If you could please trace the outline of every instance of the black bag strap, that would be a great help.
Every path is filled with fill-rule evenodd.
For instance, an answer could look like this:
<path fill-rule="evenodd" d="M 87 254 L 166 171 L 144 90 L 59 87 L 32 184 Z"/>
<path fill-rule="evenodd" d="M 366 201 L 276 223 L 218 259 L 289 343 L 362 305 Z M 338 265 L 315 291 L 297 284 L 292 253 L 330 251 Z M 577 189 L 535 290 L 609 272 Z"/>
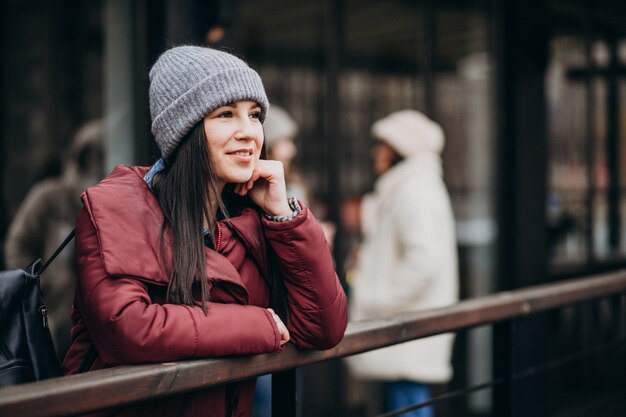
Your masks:
<path fill-rule="evenodd" d="M 75 229 L 73 229 L 70 233 L 45 263 L 40 267 L 36 273 L 38 275 L 42 274 L 49 265 L 67 245 L 74 237 L 75 235 Z"/>
<path fill-rule="evenodd" d="M 38 270 L 36 274 L 38 275 L 42 274 L 49 265 L 68 244 L 75 236 L 75 228 L 70 233 L 64 240 L 50 257 Z M 79 368 L 78 373 L 83 373 L 88 371 L 95 362 L 97 358 L 97 351 L 93 345 L 92 345 L 86 355 L 83 359 Z"/>

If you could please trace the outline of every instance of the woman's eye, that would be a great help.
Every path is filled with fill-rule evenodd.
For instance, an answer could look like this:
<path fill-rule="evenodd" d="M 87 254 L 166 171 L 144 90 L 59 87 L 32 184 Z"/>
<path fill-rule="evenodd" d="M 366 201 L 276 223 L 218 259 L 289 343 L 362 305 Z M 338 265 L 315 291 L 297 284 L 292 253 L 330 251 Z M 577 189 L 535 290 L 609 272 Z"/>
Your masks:
<path fill-rule="evenodd" d="M 220 113 L 216 116 L 219 118 L 225 118 L 232 117 L 232 112 L 230 111 L 225 111 Z"/>
<path fill-rule="evenodd" d="M 261 111 L 255 111 L 253 112 L 252 112 L 250 116 L 254 119 L 260 119 L 261 115 Z"/>

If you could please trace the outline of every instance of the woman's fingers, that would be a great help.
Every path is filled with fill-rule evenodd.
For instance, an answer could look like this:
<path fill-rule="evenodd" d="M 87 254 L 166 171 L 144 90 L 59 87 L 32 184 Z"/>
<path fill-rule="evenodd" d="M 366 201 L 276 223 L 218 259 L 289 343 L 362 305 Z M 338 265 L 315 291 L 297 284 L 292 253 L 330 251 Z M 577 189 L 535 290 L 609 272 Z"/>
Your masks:
<path fill-rule="evenodd" d="M 274 311 L 274 310 L 270 308 L 266 309 L 271 313 L 274 320 L 278 328 L 280 335 L 281 339 L 280 340 L 280 346 L 284 345 L 285 344 L 290 340 L 290 336 L 289 332 L 287 328 L 280 318 Z"/>
<path fill-rule="evenodd" d="M 239 195 L 241 196 L 245 196 L 249 190 L 253 188 L 254 186 L 255 181 L 259 178 L 257 175 L 256 179 L 253 173 L 253 177 L 249 180 L 243 183 L 236 184 L 234 188 L 234 192 Z"/>
<path fill-rule="evenodd" d="M 235 193 L 241 196 L 245 196 L 248 192 L 250 190 L 254 187 L 255 181 L 262 177 L 261 176 L 259 172 L 255 169 L 250 179 L 244 183 L 236 184 L 234 190 Z"/>
<path fill-rule="evenodd" d="M 270 215 L 287 216 L 292 213 L 287 202 L 286 187 L 284 176 L 284 169 L 283 165 L 280 161 L 268 160 L 259 160 L 256 165 L 253 176 L 256 182 L 254 187 L 249 190 L 252 200 L 265 212 Z M 257 181 L 260 177 L 264 181 Z"/>
<path fill-rule="evenodd" d="M 284 176 L 284 168 L 282 163 L 278 161 L 268 160 L 257 160 L 249 180 L 234 186 L 235 193 L 241 196 L 250 196 L 251 200 L 261 208 L 265 212 L 270 215 L 281 216 L 287 216 L 292 213 L 287 201 L 286 190 L 286 186 Z"/>
<path fill-rule="evenodd" d="M 279 317 L 278 328 L 281 336 L 280 345 L 281 346 L 287 343 L 290 339 L 290 335 L 288 330 L 284 324 Z"/>

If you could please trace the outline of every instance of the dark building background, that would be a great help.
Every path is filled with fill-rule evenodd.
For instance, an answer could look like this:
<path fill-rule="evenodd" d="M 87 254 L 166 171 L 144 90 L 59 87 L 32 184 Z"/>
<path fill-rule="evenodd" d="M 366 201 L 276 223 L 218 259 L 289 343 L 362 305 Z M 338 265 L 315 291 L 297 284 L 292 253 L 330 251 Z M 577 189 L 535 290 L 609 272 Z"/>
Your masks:
<path fill-rule="evenodd" d="M 440 123 L 446 134 L 444 171 L 455 209 L 464 298 L 621 268 L 626 264 L 626 70 L 626 7 L 621 1 L 373 0 L 256 1 L 196 0 L 5 0 L 0 6 L 2 27 L 0 169 L 0 241 L 30 186 L 41 178 L 58 173 L 60 161 L 79 125 L 98 116 L 106 120 L 109 167 L 119 163 L 151 164 L 157 156 L 151 141 L 147 97 L 147 71 L 163 49 L 181 43 L 206 44 L 227 49 L 241 55 L 261 73 L 271 101 L 288 109 L 300 126 L 298 165 L 309 181 L 328 218 L 339 224 L 335 252 L 341 279 L 346 280 L 351 250 L 359 238 L 346 217 L 352 202 L 372 185 L 369 127 L 374 120 L 398 109 L 420 109 Z M 586 306 L 501 326 L 474 329 L 459 335 L 455 349 L 455 379 L 444 390 L 482 382 L 502 372 L 511 372 L 542 360 L 558 358 L 624 332 L 624 301 L 612 300 L 598 306 Z M 445 415 L 557 415 L 557 411 L 597 401 L 600 393 L 624 386 L 625 365 L 623 348 L 618 355 L 579 364 L 540 380 L 529 379 L 507 392 L 484 390 L 441 407 Z M 354 385 L 338 362 L 305 369 L 305 398 L 305 415 L 360 415 L 375 406 L 366 397 L 377 389 Z"/>
<path fill-rule="evenodd" d="M 72 136 L 81 122 L 101 116 L 103 111 L 103 40 L 102 1 L 32 1 L 7 1 L 2 3 L 2 81 L 0 85 L 2 96 L 2 121 L 0 142 L 2 146 L 2 188 L 3 196 L 1 230 L 5 233 L 7 224 L 30 187 L 35 181 L 59 172 L 62 158 Z"/>

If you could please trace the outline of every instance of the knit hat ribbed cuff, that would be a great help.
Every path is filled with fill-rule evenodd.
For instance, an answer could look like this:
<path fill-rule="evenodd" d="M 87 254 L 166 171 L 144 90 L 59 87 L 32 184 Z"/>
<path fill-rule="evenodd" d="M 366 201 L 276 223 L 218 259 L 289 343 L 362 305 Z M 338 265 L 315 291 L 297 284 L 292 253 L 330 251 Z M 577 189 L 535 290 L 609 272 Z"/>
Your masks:
<path fill-rule="evenodd" d="M 151 129 L 153 134 L 158 137 L 162 155 L 166 157 L 170 156 L 179 143 L 181 138 L 209 113 L 221 106 L 241 100 L 251 100 L 257 102 L 262 108 L 261 121 L 265 119 L 269 105 L 260 76 L 250 68 L 239 67 L 213 74 L 194 86 L 168 106 L 154 118 Z"/>

